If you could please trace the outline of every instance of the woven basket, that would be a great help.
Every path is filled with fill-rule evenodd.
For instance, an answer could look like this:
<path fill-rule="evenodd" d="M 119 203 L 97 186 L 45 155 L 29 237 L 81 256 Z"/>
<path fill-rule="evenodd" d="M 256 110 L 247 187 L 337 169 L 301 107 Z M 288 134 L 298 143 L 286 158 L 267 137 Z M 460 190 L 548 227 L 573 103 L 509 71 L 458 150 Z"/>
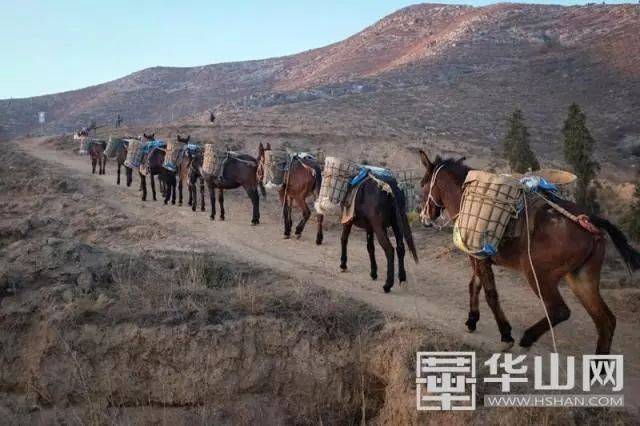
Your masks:
<path fill-rule="evenodd" d="M 110 137 L 107 143 L 107 145 L 105 151 L 105 155 L 109 158 L 113 158 L 116 156 L 118 148 L 125 142 L 123 140 L 118 138 Z"/>
<path fill-rule="evenodd" d="M 511 219 L 517 217 L 520 204 L 522 202 L 523 188 L 521 184 L 511 176 L 498 175 L 481 171 L 470 171 L 465 181 L 463 193 L 459 214 L 454 227 L 454 243 L 463 251 L 477 258 L 485 258 L 496 254 L 505 230 Z"/>
<path fill-rule="evenodd" d="M 419 205 L 419 188 L 420 176 L 415 169 L 407 169 L 409 170 L 394 171 L 393 174 L 396 179 L 398 186 L 403 193 L 405 200 L 405 209 L 407 213 L 416 210 Z"/>
<path fill-rule="evenodd" d="M 334 157 L 327 157 L 322 175 L 322 182 L 318 197 L 315 203 L 315 209 L 320 214 L 335 214 L 339 212 L 341 203 L 345 196 L 349 187 L 349 183 L 351 179 L 358 170 L 356 164 L 350 161 L 341 159 Z"/>
<path fill-rule="evenodd" d="M 229 154 L 225 151 L 217 150 L 214 144 L 206 144 L 204 147 L 203 161 L 202 170 L 207 174 L 213 176 L 219 176 L 225 159 Z"/>
<path fill-rule="evenodd" d="M 167 143 L 166 153 L 165 158 L 163 165 L 164 168 L 171 171 L 176 171 L 181 152 L 186 148 L 186 143 L 176 141 L 172 141 Z"/>
<path fill-rule="evenodd" d="M 130 139 L 128 145 L 127 156 L 124 165 L 130 168 L 137 168 L 140 166 L 144 153 L 145 143 L 135 139 Z"/>
<path fill-rule="evenodd" d="M 285 176 L 289 161 L 289 154 L 284 150 L 267 150 L 263 152 L 265 157 L 264 164 L 263 183 L 267 188 L 279 187 L 283 185 Z"/>

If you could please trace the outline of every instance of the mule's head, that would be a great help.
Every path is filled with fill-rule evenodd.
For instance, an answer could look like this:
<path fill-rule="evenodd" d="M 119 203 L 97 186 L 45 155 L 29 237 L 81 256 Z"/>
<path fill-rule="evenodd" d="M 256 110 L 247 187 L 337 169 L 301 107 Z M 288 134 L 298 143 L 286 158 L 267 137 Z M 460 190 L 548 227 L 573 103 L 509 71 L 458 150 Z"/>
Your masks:
<path fill-rule="evenodd" d="M 177 137 L 177 141 L 180 142 L 184 143 L 188 143 L 190 139 L 190 135 L 189 135 L 185 138 L 181 137 L 178 133 Z"/>
<path fill-rule="evenodd" d="M 149 134 L 143 133 L 143 138 L 147 141 L 154 141 L 155 139 L 155 133 Z"/>
<path fill-rule="evenodd" d="M 425 173 L 420 184 L 422 192 L 422 203 L 423 203 L 420 215 L 420 219 L 422 224 L 427 227 L 433 226 L 434 222 L 439 218 L 442 213 L 443 209 L 441 189 L 438 188 L 437 182 L 434 177 L 436 170 L 436 165 L 430 160 L 425 152 L 420 149 L 420 158 L 421 162 L 425 168 Z"/>

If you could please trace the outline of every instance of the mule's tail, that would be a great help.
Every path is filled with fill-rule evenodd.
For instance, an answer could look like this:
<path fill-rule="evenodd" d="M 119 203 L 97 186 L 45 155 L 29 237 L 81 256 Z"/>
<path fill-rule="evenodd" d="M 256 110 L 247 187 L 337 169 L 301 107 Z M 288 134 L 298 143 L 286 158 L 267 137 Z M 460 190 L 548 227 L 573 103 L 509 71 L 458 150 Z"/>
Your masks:
<path fill-rule="evenodd" d="M 610 236 L 612 241 L 628 268 L 630 272 L 640 269 L 640 253 L 630 245 L 626 237 L 620 229 L 607 220 L 594 215 L 589 216 L 589 218 L 594 225 L 606 231 Z"/>
<path fill-rule="evenodd" d="M 408 246 L 416 263 L 418 263 L 418 258 L 417 253 L 412 236 L 412 234 L 405 210 L 405 204 L 404 195 L 397 185 L 391 185 L 393 192 L 393 203 L 396 216 L 402 235 Z"/>

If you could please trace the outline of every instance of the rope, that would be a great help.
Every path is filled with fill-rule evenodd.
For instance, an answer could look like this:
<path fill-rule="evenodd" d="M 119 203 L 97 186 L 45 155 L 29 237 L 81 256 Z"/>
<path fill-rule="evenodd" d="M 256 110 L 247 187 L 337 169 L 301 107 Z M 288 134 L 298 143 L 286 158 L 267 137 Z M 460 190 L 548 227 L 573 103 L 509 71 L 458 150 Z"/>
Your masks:
<path fill-rule="evenodd" d="M 524 202 L 525 215 L 527 231 L 527 249 L 529 262 L 537 288 L 540 300 L 547 320 L 549 325 L 554 351 L 556 353 L 558 353 L 556 341 L 552 323 L 545 303 L 544 302 L 539 283 L 536 271 L 532 260 L 531 251 L 531 234 L 529 230 L 529 216 L 527 198 L 526 193 L 523 198 Z"/>

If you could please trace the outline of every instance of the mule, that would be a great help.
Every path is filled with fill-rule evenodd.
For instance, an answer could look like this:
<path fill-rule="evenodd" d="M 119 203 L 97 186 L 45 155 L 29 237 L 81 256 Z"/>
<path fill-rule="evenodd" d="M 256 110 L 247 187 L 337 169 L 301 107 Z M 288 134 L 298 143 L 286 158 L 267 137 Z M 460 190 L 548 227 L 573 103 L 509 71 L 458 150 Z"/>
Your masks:
<path fill-rule="evenodd" d="M 535 210 L 534 217 L 528 218 L 534 225 L 532 236 L 527 234 L 502 240 L 497 256 L 481 260 L 470 256 L 473 273 L 469 284 L 470 306 L 466 325 L 469 332 L 475 331 L 479 320 L 479 292 L 482 287 L 497 324 L 505 350 L 515 344 L 511 334 L 512 328 L 500 306 L 492 265 L 502 266 L 519 272 L 524 276 L 537 297 L 541 297 L 549 316 L 541 319 L 526 330 L 520 340 L 519 345 L 528 349 L 547 331 L 558 324 L 570 318 L 570 312 L 557 287 L 562 278 L 566 279 L 571 289 L 593 320 L 598 334 L 596 354 L 609 354 L 616 325 L 616 318 L 601 296 L 599 288 L 606 243 L 603 234 L 590 232 L 554 209 L 547 207 Z M 463 184 L 470 169 L 460 160 L 436 158 L 434 162 L 430 161 L 426 153 L 420 151 L 421 161 L 426 170 L 422 180 L 423 204 L 421 220 L 425 226 L 430 226 L 446 210 L 451 218 L 458 216 L 463 190 Z M 640 269 L 640 253 L 630 246 L 624 234 L 606 219 L 593 215 L 589 215 L 579 206 L 571 202 L 562 200 L 557 203 L 574 215 L 585 215 L 589 222 L 609 234 L 615 247 L 631 271 Z M 535 274 L 529 259 L 529 243 L 532 264 L 535 269 Z"/>
<path fill-rule="evenodd" d="M 106 164 L 107 158 L 105 154 L 106 142 L 94 142 L 89 149 L 89 155 L 91 159 L 92 169 L 92 174 L 96 174 L 96 165 L 98 168 L 98 174 L 102 175 L 106 174 Z"/>
<path fill-rule="evenodd" d="M 121 179 L 121 169 L 124 165 L 127 155 L 127 144 L 123 142 L 124 143 L 120 143 L 116 149 L 115 157 L 117 165 L 117 182 L 116 180 L 117 185 L 120 185 Z M 130 186 L 130 182 L 129 184 L 126 186 Z"/>
<path fill-rule="evenodd" d="M 160 190 L 163 196 L 166 192 L 166 188 L 164 174 L 165 170 L 163 166 L 165 155 L 165 151 L 161 149 L 153 149 L 146 153 L 145 153 L 141 161 L 141 167 L 144 166 L 147 168 L 147 172 L 150 178 L 151 188 L 153 201 L 157 201 L 157 196 L 155 186 L 155 176 L 159 177 Z M 147 175 L 138 168 L 138 172 L 140 179 L 140 188 L 142 192 L 142 201 L 146 201 L 147 197 L 147 190 L 146 179 Z M 128 167 L 126 168 L 127 186 L 131 185 L 133 174 L 133 169 Z M 155 140 L 155 134 L 148 135 L 144 132 L 142 140 L 148 142 Z"/>
<path fill-rule="evenodd" d="M 193 152 L 188 150 L 186 154 L 189 158 L 189 166 L 187 170 L 187 178 L 190 204 L 193 212 L 196 212 L 198 203 L 197 190 L 199 182 L 200 191 L 201 211 L 205 211 L 205 179 L 202 173 L 203 155 L 202 149 Z"/>
<path fill-rule="evenodd" d="M 252 215 L 251 224 L 255 226 L 259 224 L 260 217 L 259 206 L 259 188 L 263 197 L 266 197 L 266 192 L 264 187 L 257 179 L 257 169 L 258 163 L 256 159 L 248 154 L 236 153 L 230 153 L 225 160 L 219 176 L 210 175 L 200 167 L 200 171 L 203 177 L 210 195 L 211 210 L 210 219 L 215 220 L 216 211 L 215 196 L 215 190 L 218 189 L 218 202 L 220 206 L 220 220 L 225 220 L 224 197 L 224 190 L 232 189 L 243 187 L 251 201 L 252 205 Z"/>
<path fill-rule="evenodd" d="M 166 192 L 164 202 L 166 206 L 171 198 L 172 204 L 176 205 L 176 195 L 178 198 L 178 205 L 183 205 L 183 186 L 185 182 L 189 182 L 190 157 L 185 153 L 180 156 L 174 170 L 172 170 L 165 168 L 164 175 L 166 183 Z M 180 135 L 177 135 L 177 141 L 184 144 L 184 148 L 186 151 L 186 146 L 190 140 L 190 135 L 183 139 Z M 191 192 L 189 192 L 188 206 L 192 204 Z"/>
<path fill-rule="evenodd" d="M 401 284 L 407 280 L 404 262 L 406 242 L 416 263 L 419 262 L 411 231 L 405 211 L 405 201 L 404 196 L 394 178 L 386 181 L 390 188 L 390 192 L 381 187 L 375 179 L 366 178 L 360 185 L 354 201 L 353 218 L 344 224 L 341 237 L 341 260 L 340 267 L 343 271 L 347 271 L 347 249 L 349 236 L 353 225 L 366 230 L 366 244 L 370 262 L 370 276 L 372 280 L 377 280 L 377 265 L 375 254 L 374 234 L 385 254 L 387 262 L 387 275 L 383 289 L 385 293 L 389 293 L 394 284 L 395 277 L 394 266 L 394 249 L 387 232 L 387 228 L 391 227 L 395 237 L 398 262 L 398 277 Z"/>
<path fill-rule="evenodd" d="M 292 209 L 294 202 L 302 212 L 303 216 L 295 230 L 296 237 L 300 239 L 305 226 L 311 215 L 311 211 L 307 203 L 307 199 L 312 196 L 317 197 L 319 193 L 322 180 L 320 166 L 314 158 L 302 157 L 296 154 L 290 160 L 284 176 L 284 182 L 278 191 L 281 205 L 284 224 L 284 236 L 286 240 L 291 237 L 292 221 Z M 260 142 L 258 160 L 258 180 L 262 182 L 264 173 L 265 161 L 265 152 L 272 149 L 268 142 L 265 148 Z M 317 213 L 317 224 L 316 245 L 322 244 L 323 238 L 323 215 Z"/>

